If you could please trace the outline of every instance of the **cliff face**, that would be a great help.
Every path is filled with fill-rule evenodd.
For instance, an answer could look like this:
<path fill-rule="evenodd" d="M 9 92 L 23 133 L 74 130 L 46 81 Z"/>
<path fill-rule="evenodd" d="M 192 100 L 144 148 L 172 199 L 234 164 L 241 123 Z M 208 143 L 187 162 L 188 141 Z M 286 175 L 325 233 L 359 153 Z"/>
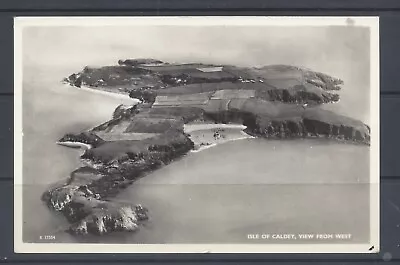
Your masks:
<path fill-rule="evenodd" d="M 325 74 L 293 66 L 275 65 L 258 68 L 247 68 L 223 65 L 189 64 L 173 65 L 154 59 L 131 59 L 118 61 L 119 65 L 96 68 L 87 67 L 77 74 L 73 74 L 64 80 L 73 86 L 85 85 L 92 88 L 127 94 L 134 98 L 140 99 L 141 103 L 135 106 L 117 106 L 112 119 L 87 132 L 76 135 L 67 134 L 59 142 L 78 142 L 90 144 L 92 148 L 85 151 L 81 158 L 91 165 L 74 171 L 66 182 L 56 184 L 43 194 L 42 198 L 52 210 L 61 212 L 72 224 L 68 231 L 75 234 L 102 234 L 115 231 L 135 231 L 143 221 L 147 220 L 147 209 L 140 205 L 115 203 L 109 200 L 116 193 L 129 185 L 136 179 L 181 157 L 194 148 L 194 144 L 184 130 L 184 124 L 197 123 L 235 123 L 247 126 L 246 132 L 251 135 L 266 138 L 308 138 L 321 137 L 368 145 L 370 141 L 370 128 L 363 122 L 322 109 L 321 104 L 339 101 L 339 96 L 332 92 L 341 88 L 343 81 Z"/>
<path fill-rule="evenodd" d="M 128 184 L 127 180 L 120 174 L 108 174 L 102 170 L 84 167 L 72 172 L 70 177 L 67 181 L 44 193 L 42 199 L 47 203 L 49 207 L 63 214 L 71 224 L 68 232 L 75 234 L 85 234 L 89 233 L 101 235 L 108 232 L 117 231 L 135 231 L 138 227 L 139 223 L 147 219 L 147 209 L 139 205 L 133 205 L 116 203 L 104 200 L 104 197 L 116 192 Z"/>
<path fill-rule="evenodd" d="M 193 148 L 193 142 L 181 131 L 170 130 L 159 136 L 137 143 L 133 141 L 123 141 L 117 142 L 118 146 L 113 142 L 105 142 L 99 146 L 88 150 L 81 157 L 97 163 L 97 167 L 83 167 L 73 172 L 65 183 L 59 183 L 54 187 L 45 192 L 42 198 L 50 208 L 62 213 L 72 225 L 68 231 L 75 234 L 84 234 L 88 233 L 101 234 L 116 231 L 135 231 L 141 222 L 147 219 L 147 209 L 139 205 L 133 205 L 116 203 L 105 200 L 111 197 L 130 184 L 136 179 L 180 157 Z"/>
<path fill-rule="evenodd" d="M 212 119 L 221 123 L 229 123 L 233 121 L 247 126 L 246 132 L 254 136 L 261 136 L 267 138 L 305 138 L 322 137 L 349 141 L 368 145 L 370 142 L 370 128 L 362 122 L 354 119 L 339 115 L 327 110 L 316 107 L 310 107 L 306 108 L 300 105 L 291 105 L 290 107 L 280 103 L 268 102 L 256 99 L 250 99 L 237 104 L 231 103 L 222 112 L 214 111 L 205 113 Z"/>

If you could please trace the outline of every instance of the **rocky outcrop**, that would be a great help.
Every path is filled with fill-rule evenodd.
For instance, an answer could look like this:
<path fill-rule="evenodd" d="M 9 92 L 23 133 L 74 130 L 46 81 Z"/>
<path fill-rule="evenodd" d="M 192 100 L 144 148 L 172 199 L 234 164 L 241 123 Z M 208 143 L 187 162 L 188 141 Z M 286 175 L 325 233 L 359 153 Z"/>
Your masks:
<path fill-rule="evenodd" d="M 111 200 L 114 195 L 140 177 L 178 159 L 194 148 L 194 144 L 184 130 L 184 124 L 193 123 L 232 123 L 245 125 L 247 134 L 258 137 L 283 139 L 288 138 L 326 138 L 368 145 L 370 141 L 370 128 L 362 122 L 321 108 L 318 105 L 339 101 L 339 96 L 331 91 L 340 89 L 343 81 L 325 74 L 296 66 L 276 65 L 254 68 L 218 65 L 192 64 L 173 65 L 154 59 L 131 59 L 118 61 L 119 65 L 96 68 L 87 67 L 77 74 L 73 74 L 64 80 L 74 86 L 86 85 L 94 89 L 105 89 L 121 92 L 120 87 L 133 98 L 140 99 L 140 104 L 133 106 L 118 106 L 114 112 L 112 119 L 88 131 L 77 135 L 67 134 L 59 142 L 79 142 L 89 144 L 92 148 L 86 150 L 81 158 L 91 165 L 74 171 L 66 181 L 55 184 L 44 193 L 42 198 L 50 208 L 63 214 L 71 224 L 68 231 L 75 234 L 102 234 L 115 231 L 135 231 L 148 217 L 147 209 L 140 205 L 116 203 Z M 100 135 L 106 136 L 113 140 L 103 140 Z"/>
<path fill-rule="evenodd" d="M 104 143 L 105 141 L 95 134 L 91 132 L 83 132 L 79 134 L 71 134 L 69 133 L 62 137 L 58 142 L 60 144 L 68 142 L 77 143 L 81 143 L 89 145 L 92 147 L 96 147 Z"/>
<path fill-rule="evenodd" d="M 146 103 L 154 103 L 155 100 L 157 95 L 157 92 L 152 89 L 152 87 L 140 87 L 142 88 L 138 88 L 130 90 L 129 95 L 132 98 L 136 98 Z"/>
<path fill-rule="evenodd" d="M 139 205 L 124 204 L 108 201 L 120 190 L 126 187 L 136 179 L 154 170 L 179 158 L 193 148 L 193 143 L 182 131 L 170 130 L 159 137 L 155 137 L 139 143 L 133 141 L 117 142 L 107 142 L 86 151 L 81 157 L 96 163 L 97 167 L 83 167 L 75 170 L 65 182 L 58 183 L 49 189 L 43 194 L 42 199 L 50 208 L 63 214 L 71 224 L 68 232 L 76 234 L 85 234 L 89 233 L 100 234 L 117 231 L 135 231 L 143 220 L 148 220 L 147 209 Z"/>
<path fill-rule="evenodd" d="M 129 105 L 125 105 L 121 104 L 115 109 L 112 117 L 113 119 L 124 118 L 128 118 L 137 113 L 137 106 L 135 105 L 133 106 Z"/>
<path fill-rule="evenodd" d="M 71 173 L 71 176 L 64 183 L 60 183 L 43 194 L 42 200 L 46 202 L 49 207 L 63 214 L 71 224 L 67 231 L 76 234 L 85 234 L 89 233 L 96 234 L 102 234 L 115 231 L 135 231 L 140 223 L 148 218 L 147 213 L 147 209 L 139 205 L 134 205 L 117 203 L 104 200 L 104 198 L 116 193 L 120 189 L 128 185 L 127 181 L 121 174 L 108 174 L 102 170 L 97 170 L 92 168 L 84 167 Z"/>
<path fill-rule="evenodd" d="M 351 142 L 369 145 L 370 141 L 370 130 L 368 126 L 359 121 L 342 116 L 337 116 L 331 112 L 326 110 L 318 110 L 318 117 L 315 110 L 310 109 L 302 111 L 297 114 L 284 117 L 278 117 L 237 110 L 226 111 L 221 113 L 212 113 L 205 114 L 218 122 L 223 123 L 228 123 L 231 121 L 247 126 L 246 133 L 255 136 L 267 138 L 277 139 L 310 138 L 321 137 L 340 140 L 345 140 Z M 336 122 L 331 119 L 332 114 L 336 118 L 341 118 L 341 122 Z"/>

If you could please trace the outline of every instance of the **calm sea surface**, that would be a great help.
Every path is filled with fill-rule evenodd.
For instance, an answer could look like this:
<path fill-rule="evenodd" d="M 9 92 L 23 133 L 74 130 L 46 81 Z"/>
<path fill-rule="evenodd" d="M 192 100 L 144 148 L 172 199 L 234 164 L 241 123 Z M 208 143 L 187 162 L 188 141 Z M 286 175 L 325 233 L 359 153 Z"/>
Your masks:
<path fill-rule="evenodd" d="M 228 143 L 194 154 L 190 154 L 140 180 L 117 196 L 117 200 L 142 204 L 150 209 L 151 221 L 137 233 L 114 234 L 102 237 L 101 242 L 116 243 L 175 243 L 246 242 L 259 243 L 264 241 L 247 239 L 248 234 L 269 233 L 352 233 L 352 242 L 362 242 L 368 240 L 369 222 L 369 155 L 369 147 L 314 140 L 269 141 L 260 139 L 248 139 Z M 58 242 L 100 242 L 100 237 L 75 238 L 63 232 L 67 225 L 64 218 L 52 212 L 41 202 L 40 197 L 48 185 L 68 176 L 70 172 L 79 166 L 80 151 L 59 146 L 54 143 L 67 132 L 78 132 L 107 120 L 116 106 L 121 103 L 129 103 L 130 99 L 122 100 L 80 90 L 60 84 L 62 73 L 50 70 L 29 69 L 26 73 L 23 101 L 24 127 L 24 212 L 24 241 L 37 242 L 40 235 L 56 235 Z M 272 243 L 289 243 L 283 239 Z"/>
<path fill-rule="evenodd" d="M 337 112 L 369 123 L 369 31 L 355 27 L 288 27 L 284 30 L 280 27 L 181 27 L 177 26 L 97 27 L 54 27 L 26 27 L 23 34 L 23 125 L 24 129 L 23 148 L 23 203 L 23 233 L 25 242 L 39 242 L 39 236 L 55 234 L 57 242 L 157 243 L 244 243 L 266 243 L 264 240 L 247 240 L 248 234 L 287 233 L 351 233 L 350 242 L 367 242 L 369 234 L 369 147 L 313 140 L 271 141 L 260 139 L 242 140 L 228 143 L 187 156 L 145 177 L 119 194 L 117 200 L 142 204 L 150 209 L 151 220 L 136 233 L 116 233 L 101 237 L 71 237 L 63 231 L 69 226 L 63 217 L 51 211 L 41 202 L 40 197 L 49 184 L 67 177 L 71 171 L 79 167 L 80 151 L 56 145 L 56 141 L 68 132 L 78 132 L 108 120 L 116 106 L 126 101 L 80 90 L 59 84 L 62 78 L 82 69 L 86 65 L 103 65 L 115 63 L 118 59 L 150 57 L 167 61 L 220 63 L 247 66 L 275 64 L 288 64 L 308 67 L 343 79 L 345 83 L 340 103 L 323 106 Z M 289 242 L 285 240 L 274 240 L 273 244 Z M 299 239 L 289 243 L 304 242 Z"/>

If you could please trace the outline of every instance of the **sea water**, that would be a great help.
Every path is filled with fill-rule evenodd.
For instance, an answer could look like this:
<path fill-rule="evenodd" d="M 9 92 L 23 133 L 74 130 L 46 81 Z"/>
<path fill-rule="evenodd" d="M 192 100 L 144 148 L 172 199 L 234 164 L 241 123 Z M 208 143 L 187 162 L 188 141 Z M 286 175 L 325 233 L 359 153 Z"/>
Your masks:
<path fill-rule="evenodd" d="M 275 64 L 286 64 L 303 66 L 341 78 L 345 82 L 339 103 L 321 106 L 369 123 L 369 87 L 368 32 L 361 32 L 349 27 L 341 28 L 307 27 L 285 28 L 284 33 L 280 27 L 145 27 L 112 28 L 102 27 L 47 27 L 24 29 L 23 140 L 23 203 L 23 233 L 25 242 L 40 242 L 40 236 L 55 236 L 54 242 L 155 243 L 266 243 L 262 240 L 254 240 L 255 235 L 305 233 L 352 233 L 350 242 L 366 242 L 369 232 L 369 147 L 318 140 L 296 140 L 274 141 L 259 139 L 248 139 L 225 143 L 196 153 L 192 153 L 141 179 L 120 193 L 115 200 L 133 203 L 140 203 L 149 208 L 150 220 L 135 233 L 114 233 L 104 236 L 73 237 L 63 232 L 68 226 L 65 218 L 48 209 L 39 198 L 49 185 L 65 178 L 80 165 L 79 157 L 81 151 L 57 145 L 56 141 L 68 132 L 76 132 L 93 127 L 109 119 L 116 106 L 125 102 L 121 99 L 62 85 L 60 81 L 72 73 L 79 71 L 86 65 L 98 66 L 116 63 L 118 59 L 150 57 L 171 62 L 199 62 L 247 66 Z M 273 240 L 273 244 L 289 242 Z"/>
<path fill-rule="evenodd" d="M 81 165 L 79 158 L 83 150 L 68 148 L 55 143 L 67 133 L 77 133 L 92 127 L 110 119 L 115 108 L 120 104 L 129 104 L 132 100 L 115 97 L 110 97 L 105 95 L 83 90 L 78 90 L 70 86 L 61 83 L 62 77 L 69 75 L 68 71 L 55 71 L 50 68 L 30 68 L 25 71 L 23 91 L 23 199 L 24 239 L 28 241 L 38 240 L 40 236 L 52 234 L 66 229 L 64 217 L 58 215 L 48 209 L 39 198 L 50 184 L 67 178 L 72 171 Z"/>
<path fill-rule="evenodd" d="M 258 243 L 266 241 L 248 240 L 248 234 L 276 233 L 352 233 L 352 242 L 360 242 L 368 238 L 369 224 L 369 147 L 315 139 L 305 140 L 282 140 L 246 139 L 226 143 L 196 153 L 192 153 L 139 180 L 118 195 L 115 199 L 122 202 L 139 203 L 149 208 L 151 220 L 136 233 L 117 233 L 101 237 L 73 237 L 64 232 L 68 225 L 64 217 L 48 209 L 39 198 L 48 185 L 67 177 L 70 172 L 81 165 L 79 158 L 81 151 L 57 145 L 56 141 L 68 132 L 78 132 L 92 127 L 108 119 L 118 104 L 129 102 L 84 90 L 78 90 L 60 83 L 56 77 L 49 77 L 48 72 L 36 72 L 36 76 L 24 80 L 24 135 L 23 139 L 24 161 L 23 169 L 24 195 L 24 241 L 29 242 L 40 242 L 39 237 L 45 235 L 56 235 L 56 242 L 156 243 L 241 243 L 245 242 Z"/>

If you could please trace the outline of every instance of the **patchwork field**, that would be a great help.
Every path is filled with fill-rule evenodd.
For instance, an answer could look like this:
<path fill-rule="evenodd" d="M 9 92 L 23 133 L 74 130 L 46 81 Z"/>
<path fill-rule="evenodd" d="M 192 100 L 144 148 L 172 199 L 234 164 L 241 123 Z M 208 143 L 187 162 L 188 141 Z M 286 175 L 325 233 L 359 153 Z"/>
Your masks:
<path fill-rule="evenodd" d="M 113 142 L 113 141 L 126 140 L 133 140 L 138 141 L 149 138 L 154 137 L 160 135 L 156 133 L 113 133 L 97 132 L 96 134 L 101 138 L 106 141 Z"/>
<path fill-rule="evenodd" d="M 219 90 L 212 94 L 211 99 L 243 99 L 255 97 L 255 90 L 249 90 L 239 89 L 237 90 L 231 89 L 227 90 Z"/>
<path fill-rule="evenodd" d="M 126 129 L 125 133 L 163 133 L 171 129 L 176 128 L 183 128 L 183 121 L 175 119 L 169 118 L 136 118 L 131 121 L 131 122 L 127 129 Z"/>

